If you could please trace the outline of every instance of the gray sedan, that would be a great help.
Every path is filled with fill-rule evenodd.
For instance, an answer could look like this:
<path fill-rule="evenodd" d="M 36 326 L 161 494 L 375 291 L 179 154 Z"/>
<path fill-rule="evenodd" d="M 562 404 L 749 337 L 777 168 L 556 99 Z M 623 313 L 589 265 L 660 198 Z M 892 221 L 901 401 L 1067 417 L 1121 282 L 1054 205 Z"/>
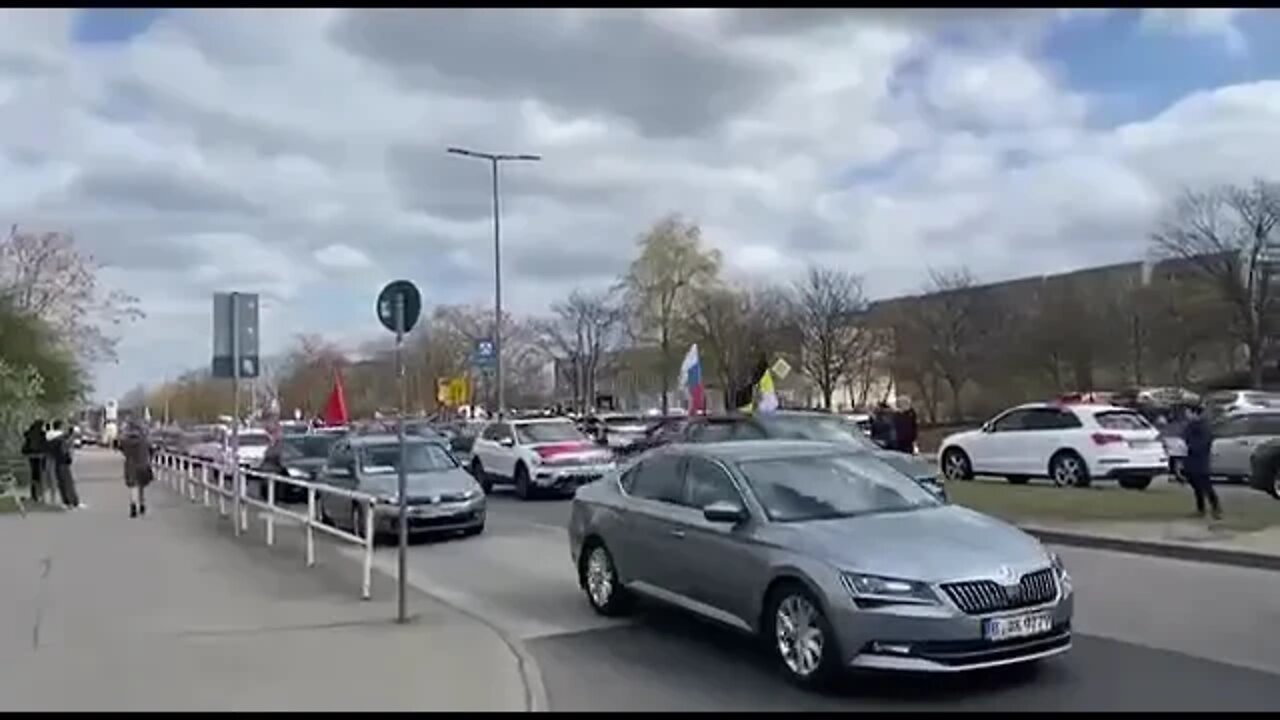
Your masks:
<path fill-rule="evenodd" d="M 439 441 L 418 437 L 407 437 L 407 497 L 409 508 L 408 522 L 410 532 L 460 532 L 466 534 L 480 534 L 485 527 L 486 499 L 479 485 Z M 346 436 L 334 443 L 319 480 L 344 489 L 379 496 L 383 502 L 377 506 L 374 522 L 375 533 L 388 534 L 398 532 L 398 470 L 400 462 L 400 450 L 396 437 L 387 435 Z M 342 495 L 321 492 L 319 510 L 322 520 L 347 527 L 357 534 L 363 533 L 363 506 Z"/>
<path fill-rule="evenodd" d="M 628 466 L 578 490 L 573 502 L 569 530 L 571 553 L 589 603 L 601 615 L 623 614 L 638 595 L 657 599 L 767 639 L 789 678 L 806 686 L 825 684 L 847 668 L 939 672 L 956 672 L 1038 660 L 1065 652 L 1071 647 L 1072 584 L 1060 560 L 1029 535 L 1005 523 L 964 508 L 946 504 L 906 476 L 869 455 L 822 443 L 771 440 L 670 446 L 650 452 Z"/>

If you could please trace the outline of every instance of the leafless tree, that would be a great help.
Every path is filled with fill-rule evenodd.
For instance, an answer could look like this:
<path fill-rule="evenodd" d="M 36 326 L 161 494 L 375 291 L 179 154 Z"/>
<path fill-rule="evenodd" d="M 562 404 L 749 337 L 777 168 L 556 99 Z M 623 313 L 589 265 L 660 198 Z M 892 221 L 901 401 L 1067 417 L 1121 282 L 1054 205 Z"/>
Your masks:
<path fill-rule="evenodd" d="M 616 349 L 622 333 L 624 310 L 618 302 L 614 291 L 586 292 L 575 289 L 566 299 L 552 306 L 552 317 L 535 323 L 535 329 L 547 351 L 554 357 L 567 362 L 566 373 L 573 387 L 574 406 L 580 413 L 592 405 L 597 394 L 597 384 L 609 354 Z"/>
<path fill-rule="evenodd" d="M 683 330 L 692 342 L 698 342 L 705 373 L 716 380 L 724 395 L 725 407 L 734 407 L 734 390 L 759 380 L 754 375 L 759 359 L 780 355 L 785 346 L 784 335 L 791 320 L 791 298 L 786 288 L 765 284 L 739 289 L 718 284 L 700 289 L 693 296 Z"/>
<path fill-rule="evenodd" d="M 1223 186 L 1201 192 L 1186 190 L 1152 237 L 1155 248 L 1164 255 L 1184 262 L 1213 284 L 1223 301 L 1232 308 L 1234 337 L 1247 351 L 1250 381 L 1254 388 L 1261 387 L 1265 360 L 1272 343 L 1279 308 L 1274 280 L 1278 268 L 1280 244 L 1280 184 L 1258 179 L 1247 187 Z"/>
<path fill-rule="evenodd" d="M 0 241 L 0 294 L 6 297 L 15 309 L 35 315 L 49 324 L 83 362 L 114 360 L 117 340 L 110 329 L 143 317 L 136 298 L 118 290 L 104 291 L 98 281 L 98 265 L 93 258 L 80 250 L 71 234 L 58 232 L 23 232 L 14 224 L 6 238 Z"/>
<path fill-rule="evenodd" d="M 794 295 L 795 321 L 802 338 L 801 370 L 811 379 L 821 392 L 825 409 L 832 410 L 832 398 L 841 381 L 851 375 L 859 360 L 867 351 L 875 334 L 865 323 L 867 308 L 860 277 L 842 270 L 810 267 L 805 279 L 796 284 Z"/>

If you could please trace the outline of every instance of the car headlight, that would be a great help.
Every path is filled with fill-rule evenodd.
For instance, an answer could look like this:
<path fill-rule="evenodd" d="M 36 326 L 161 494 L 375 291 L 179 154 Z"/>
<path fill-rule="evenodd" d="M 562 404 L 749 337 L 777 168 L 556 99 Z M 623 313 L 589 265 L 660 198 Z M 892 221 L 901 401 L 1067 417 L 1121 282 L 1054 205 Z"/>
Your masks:
<path fill-rule="evenodd" d="M 909 604 L 932 605 L 939 603 L 937 597 L 928 584 L 916 581 L 880 576 L 850 573 L 845 573 L 842 577 L 843 583 L 857 604 L 862 605 L 895 604 Z"/>
<path fill-rule="evenodd" d="M 1049 552 L 1051 563 L 1060 585 L 1064 597 L 1073 591 L 1072 579 L 1066 568 L 1061 556 L 1053 552 Z"/>
<path fill-rule="evenodd" d="M 471 501 L 482 495 L 482 491 L 478 489 L 474 488 L 465 491 L 462 495 L 462 499 L 465 501 Z"/>
<path fill-rule="evenodd" d="M 290 467 L 285 470 L 289 477 L 300 479 L 307 479 L 311 476 L 306 472 L 298 468 Z"/>

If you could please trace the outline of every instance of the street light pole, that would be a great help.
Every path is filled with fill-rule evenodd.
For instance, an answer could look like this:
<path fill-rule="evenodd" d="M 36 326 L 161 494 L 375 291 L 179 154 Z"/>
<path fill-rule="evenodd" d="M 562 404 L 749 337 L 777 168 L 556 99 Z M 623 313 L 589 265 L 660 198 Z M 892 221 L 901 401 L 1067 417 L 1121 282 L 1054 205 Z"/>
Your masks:
<path fill-rule="evenodd" d="M 494 243 L 494 262 L 495 278 L 494 282 L 495 322 L 493 333 L 495 372 L 495 379 L 497 387 L 497 417 L 505 416 L 505 387 L 502 354 L 502 293 L 501 270 L 499 167 L 501 162 L 512 161 L 523 161 L 536 162 L 541 160 L 541 156 L 530 154 L 496 154 L 479 152 L 457 147 L 448 147 L 447 153 L 488 161 L 491 169 Z"/>

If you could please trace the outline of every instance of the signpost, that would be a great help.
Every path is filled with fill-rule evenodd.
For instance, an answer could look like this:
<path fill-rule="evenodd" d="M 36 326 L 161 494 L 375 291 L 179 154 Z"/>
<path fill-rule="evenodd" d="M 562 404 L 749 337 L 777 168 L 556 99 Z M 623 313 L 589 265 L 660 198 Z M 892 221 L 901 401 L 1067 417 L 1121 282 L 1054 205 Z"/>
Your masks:
<path fill-rule="evenodd" d="M 230 452 L 233 481 L 234 533 L 238 536 L 248 525 L 242 501 L 244 493 L 244 479 L 239 467 L 240 379 L 259 377 L 259 300 L 257 294 L 231 292 L 227 293 L 215 293 L 213 311 L 213 340 L 212 375 L 216 378 L 231 378 L 233 383 L 233 405 Z"/>
<path fill-rule="evenodd" d="M 386 285 L 378 296 L 376 310 L 378 318 L 384 326 L 395 334 L 395 362 L 400 401 L 397 410 L 397 437 L 399 448 L 399 460 L 397 474 L 398 532 L 398 623 L 407 622 L 406 596 L 408 527 L 408 512 L 406 467 L 407 461 L 407 447 L 405 439 L 404 416 L 407 404 L 403 355 L 403 337 L 418 321 L 421 311 L 421 295 L 414 284 L 405 280 L 397 280 Z"/>
<path fill-rule="evenodd" d="M 487 339 L 479 339 L 475 341 L 472 356 L 472 365 L 481 368 L 490 368 L 495 366 L 497 357 L 495 344 L 493 340 Z"/>

